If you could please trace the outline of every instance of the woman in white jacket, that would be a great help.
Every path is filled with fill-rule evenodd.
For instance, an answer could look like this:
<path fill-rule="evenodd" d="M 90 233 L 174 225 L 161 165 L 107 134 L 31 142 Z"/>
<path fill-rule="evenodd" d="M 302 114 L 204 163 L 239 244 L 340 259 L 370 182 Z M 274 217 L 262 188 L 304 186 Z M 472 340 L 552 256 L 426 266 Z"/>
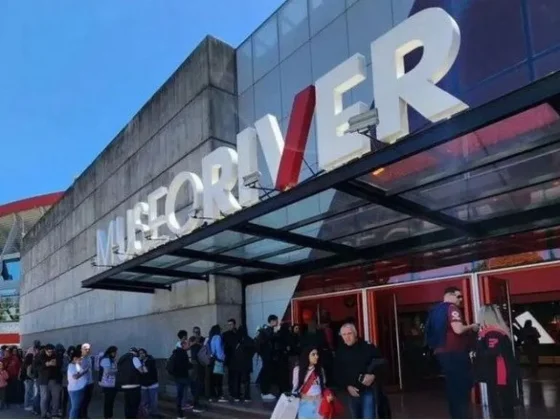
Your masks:
<path fill-rule="evenodd" d="M 302 351 L 299 363 L 293 370 L 293 388 L 292 392 L 300 397 L 300 403 L 298 413 L 298 419 L 320 419 L 319 409 L 322 400 L 326 382 L 325 373 L 320 363 L 318 348 L 310 347 Z M 328 396 L 328 401 L 332 402 L 332 397 Z"/>

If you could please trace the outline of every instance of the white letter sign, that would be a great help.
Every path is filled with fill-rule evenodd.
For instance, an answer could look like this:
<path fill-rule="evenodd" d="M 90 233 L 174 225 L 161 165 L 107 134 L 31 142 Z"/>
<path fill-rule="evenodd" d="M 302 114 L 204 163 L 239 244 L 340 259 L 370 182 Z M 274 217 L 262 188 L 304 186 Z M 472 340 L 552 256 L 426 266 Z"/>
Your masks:
<path fill-rule="evenodd" d="M 409 133 L 407 110 L 407 103 L 431 122 L 437 122 L 469 107 L 465 103 L 435 85 L 442 79 L 452 66 L 458 54 L 460 43 L 460 34 L 458 26 L 454 19 L 441 8 L 428 8 L 417 13 L 371 43 L 374 98 L 379 117 L 379 123 L 377 127 L 377 139 L 387 143 L 392 143 Z M 405 74 L 404 56 L 419 47 L 423 47 L 423 54 L 418 64 Z"/>

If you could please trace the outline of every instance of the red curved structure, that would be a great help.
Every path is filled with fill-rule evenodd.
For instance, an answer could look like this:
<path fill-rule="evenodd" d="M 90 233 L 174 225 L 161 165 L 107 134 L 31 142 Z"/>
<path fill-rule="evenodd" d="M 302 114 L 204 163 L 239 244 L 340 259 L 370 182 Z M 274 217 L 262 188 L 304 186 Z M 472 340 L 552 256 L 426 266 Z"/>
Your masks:
<path fill-rule="evenodd" d="M 1 205 L 0 206 L 0 279 L 10 278 L 6 262 L 11 260 L 18 259 L 24 234 L 35 225 L 48 209 L 58 202 L 63 195 L 63 192 L 47 194 L 32 197 Z M 20 343 L 19 326 L 16 320 L 4 319 L 4 312 L 0 315 L 5 322 L 0 322 L 0 345 L 8 344 L 11 345 Z M 10 289 L 20 287 L 13 284 L 12 286 L 9 281 L 6 283 L 2 283 L 2 287 L 6 286 Z"/>
<path fill-rule="evenodd" d="M 44 207 L 49 207 L 53 205 L 60 200 L 64 193 L 62 192 L 58 192 L 56 193 L 46 194 L 16 201 L 8 204 L 0 205 L 0 217 L 3 217 L 7 215 L 19 213 L 37 208 Z"/>

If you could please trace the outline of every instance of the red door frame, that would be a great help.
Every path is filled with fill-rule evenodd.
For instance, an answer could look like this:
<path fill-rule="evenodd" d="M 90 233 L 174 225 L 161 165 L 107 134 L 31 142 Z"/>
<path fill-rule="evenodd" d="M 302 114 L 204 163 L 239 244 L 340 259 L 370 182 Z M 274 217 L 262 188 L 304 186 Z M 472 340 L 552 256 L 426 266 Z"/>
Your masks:
<path fill-rule="evenodd" d="M 362 294 L 362 289 L 352 291 L 332 294 L 317 295 L 292 299 L 292 325 L 302 323 L 301 316 L 301 308 L 302 302 L 312 300 L 321 300 L 321 298 L 341 297 L 350 296 L 356 296 L 356 309 L 358 313 L 356 329 L 357 328 L 359 337 L 364 337 L 365 330 L 364 325 Z"/>

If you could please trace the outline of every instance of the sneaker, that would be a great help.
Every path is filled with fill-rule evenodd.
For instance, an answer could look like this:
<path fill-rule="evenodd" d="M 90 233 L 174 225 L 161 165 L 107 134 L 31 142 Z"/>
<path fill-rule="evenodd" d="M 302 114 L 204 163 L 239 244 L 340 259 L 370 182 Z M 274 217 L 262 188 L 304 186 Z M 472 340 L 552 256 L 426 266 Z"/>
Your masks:
<path fill-rule="evenodd" d="M 200 407 L 194 407 L 192 411 L 194 412 L 192 413 L 196 413 L 199 414 L 205 412 L 203 411 L 205 410 Z"/>
<path fill-rule="evenodd" d="M 239 398 L 235 398 L 234 401 L 235 402 L 237 403 L 241 401 L 240 400 Z"/>
<path fill-rule="evenodd" d="M 221 396 L 218 400 L 219 403 L 225 403 L 229 401 L 225 398 L 223 396 L 222 398 Z"/>
<path fill-rule="evenodd" d="M 189 411 L 193 409 L 194 407 L 194 406 L 190 404 L 186 404 L 184 405 L 183 405 L 182 409 L 186 411 Z"/>
<path fill-rule="evenodd" d="M 33 412 L 33 407 L 25 407 L 24 410 L 29 412 Z"/>
<path fill-rule="evenodd" d="M 262 395 L 262 399 L 265 401 L 269 401 L 274 400 L 277 398 L 272 394 L 264 394 L 266 395 Z"/>

